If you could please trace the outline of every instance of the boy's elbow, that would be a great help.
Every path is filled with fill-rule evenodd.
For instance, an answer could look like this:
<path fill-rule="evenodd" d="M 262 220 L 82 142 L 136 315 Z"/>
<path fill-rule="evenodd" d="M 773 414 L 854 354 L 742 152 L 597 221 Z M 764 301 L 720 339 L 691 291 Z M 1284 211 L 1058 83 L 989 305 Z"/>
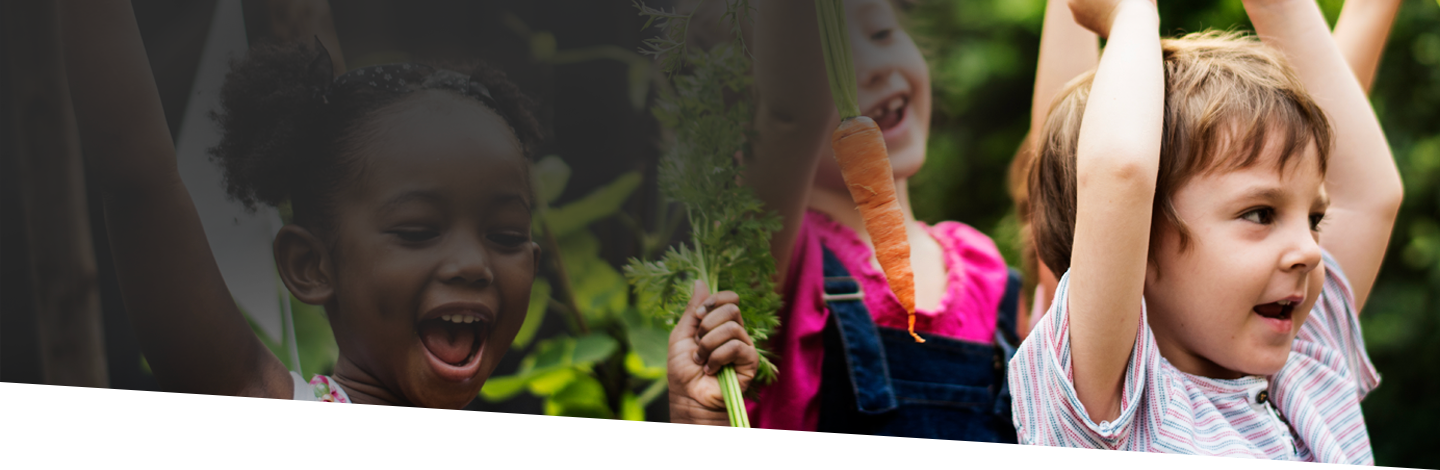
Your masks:
<path fill-rule="evenodd" d="M 1094 159 L 1089 162 L 1082 162 L 1077 170 L 1077 182 L 1080 187 L 1104 188 L 1109 191 L 1154 193 L 1158 168 L 1156 161 L 1137 158 L 1125 158 L 1112 158 Z"/>

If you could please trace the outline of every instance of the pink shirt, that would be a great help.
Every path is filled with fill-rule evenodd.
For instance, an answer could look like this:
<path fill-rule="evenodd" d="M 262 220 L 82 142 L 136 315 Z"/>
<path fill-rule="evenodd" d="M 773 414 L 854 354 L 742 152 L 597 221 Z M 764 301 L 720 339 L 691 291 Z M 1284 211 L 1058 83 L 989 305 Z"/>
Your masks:
<path fill-rule="evenodd" d="M 1012 359 L 1009 378 L 1013 396 L 1014 420 L 1020 444 L 1370 465 L 1374 461 L 1360 402 L 1379 383 L 1379 377 L 1367 355 L 1350 286 L 1338 263 L 1325 254 L 1325 279 L 1319 298 L 1294 341 L 1288 360 L 1275 375 L 1225 380 L 1191 375 L 1178 370 L 1162 356 L 1143 312 L 1123 384 L 1120 415 L 1113 421 L 1093 422 L 1075 392 L 1069 340 L 1068 273 L 1060 280 L 1053 305 Z"/>
<path fill-rule="evenodd" d="M 747 403 L 754 427 L 814 431 L 818 425 L 821 370 L 824 354 L 822 333 L 828 317 L 828 310 L 823 300 L 823 247 L 829 248 L 859 283 L 865 295 L 864 302 L 877 326 L 907 329 L 907 316 L 880 270 L 871 264 L 872 250 L 849 228 L 832 220 L 825 214 L 813 210 L 807 212 L 799 232 L 784 287 L 785 305 L 780 312 L 781 324 L 770 340 L 770 349 L 779 371 L 777 380 L 759 390 L 758 400 Z M 943 222 L 931 228 L 919 222 L 944 250 L 947 272 L 946 289 L 936 311 L 916 309 L 916 332 L 987 344 L 993 343 L 997 311 L 1008 280 L 1008 268 L 993 241 L 978 230 L 958 222 Z"/>

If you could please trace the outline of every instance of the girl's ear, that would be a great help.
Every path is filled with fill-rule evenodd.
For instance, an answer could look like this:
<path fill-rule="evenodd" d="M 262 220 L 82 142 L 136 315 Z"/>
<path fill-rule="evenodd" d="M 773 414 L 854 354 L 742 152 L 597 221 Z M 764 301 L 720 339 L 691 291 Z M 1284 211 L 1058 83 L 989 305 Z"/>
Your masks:
<path fill-rule="evenodd" d="M 320 239 L 307 229 L 290 223 L 281 228 L 277 234 L 273 244 L 273 250 L 277 267 L 283 282 L 292 294 L 302 302 L 312 305 L 323 305 L 329 302 L 334 294 L 333 271 L 326 247 Z"/>

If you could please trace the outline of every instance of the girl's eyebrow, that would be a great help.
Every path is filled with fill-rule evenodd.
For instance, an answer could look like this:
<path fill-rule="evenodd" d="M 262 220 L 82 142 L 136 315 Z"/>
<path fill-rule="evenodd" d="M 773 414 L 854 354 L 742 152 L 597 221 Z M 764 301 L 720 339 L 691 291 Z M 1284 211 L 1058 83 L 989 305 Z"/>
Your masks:
<path fill-rule="evenodd" d="M 392 210 L 397 207 L 410 202 L 417 201 L 429 203 L 435 205 L 443 205 L 444 199 L 437 191 L 431 190 L 408 190 L 392 197 L 381 204 L 380 209 L 384 211 Z"/>
<path fill-rule="evenodd" d="M 494 205 L 504 205 L 514 203 L 518 203 L 529 212 L 532 208 L 529 199 L 524 194 L 513 192 L 505 192 L 497 195 L 494 200 Z"/>

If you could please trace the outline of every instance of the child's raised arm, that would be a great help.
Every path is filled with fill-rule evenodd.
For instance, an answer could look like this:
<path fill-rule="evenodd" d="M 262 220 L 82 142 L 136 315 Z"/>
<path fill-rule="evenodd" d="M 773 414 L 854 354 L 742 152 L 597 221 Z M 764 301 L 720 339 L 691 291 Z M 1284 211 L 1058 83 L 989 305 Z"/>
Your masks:
<path fill-rule="evenodd" d="M 1362 308 L 1378 273 L 1403 196 L 1403 187 L 1388 144 L 1378 121 L 1360 85 L 1328 30 L 1324 17 L 1314 0 L 1245 0 L 1245 7 L 1261 39 L 1284 54 L 1309 92 L 1331 121 L 1335 137 L 1325 183 L 1331 203 L 1326 215 L 1327 222 L 1321 224 L 1321 244 L 1345 270 L 1352 288 L 1357 309 Z"/>
<path fill-rule="evenodd" d="M 1091 419 L 1097 422 L 1118 418 L 1126 367 L 1140 327 L 1144 283 L 1163 122 L 1164 80 L 1156 7 L 1148 0 L 1071 0 L 1077 22 L 1109 38 L 1092 85 L 1081 123 L 1077 154 L 1077 207 L 1069 283 L 1070 343 L 1075 391 Z"/>
<path fill-rule="evenodd" d="M 1399 8 L 1400 0 L 1348 0 L 1344 4 L 1343 8 L 1334 28 L 1333 37 L 1364 91 L 1369 93 L 1390 31 Z"/>
<path fill-rule="evenodd" d="M 801 224 L 811 185 L 822 150 L 828 150 L 828 139 L 839 118 L 830 95 L 821 47 L 815 2 L 811 0 L 757 2 L 756 23 L 753 51 L 758 103 L 755 124 L 758 137 L 753 147 L 756 158 L 747 164 L 745 179 L 769 209 L 777 212 L 783 219 L 783 229 L 771 238 L 771 251 L 775 258 L 779 279 L 785 279 L 791 252 Z"/>
<path fill-rule="evenodd" d="M 1045 121 L 1055 97 L 1069 81 L 1095 67 L 1099 59 L 1099 42 L 1095 33 L 1086 29 L 1078 24 L 1064 0 L 1051 0 L 1047 2 L 1043 23 L 1032 103 L 1031 131 L 1028 137 L 1030 149 L 1036 149 L 1035 143 L 1040 137 Z"/>
<path fill-rule="evenodd" d="M 67 73 L 86 160 L 103 191 L 106 223 L 122 294 L 144 355 L 164 391 L 287 398 L 294 392 L 287 369 L 258 340 L 234 303 L 215 262 L 193 202 L 179 176 L 174 149 L 131 5 L 129 1 L 71 1 L 62 2 L 61 16 Z"/>

